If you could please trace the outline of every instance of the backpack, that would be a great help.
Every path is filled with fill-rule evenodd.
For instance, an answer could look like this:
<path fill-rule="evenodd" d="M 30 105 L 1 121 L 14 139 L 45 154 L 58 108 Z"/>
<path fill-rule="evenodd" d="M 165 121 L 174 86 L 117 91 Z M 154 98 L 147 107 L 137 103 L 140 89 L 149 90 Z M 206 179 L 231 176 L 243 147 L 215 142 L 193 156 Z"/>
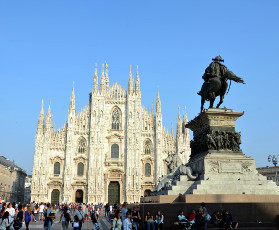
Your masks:
<path fill-rule="evenodd" d="M 67 212 L 65 216 L 64 214 L 64 217 L 66 221 L 66 222 L 70 222 L 71 220 L 69 213 Z"/>

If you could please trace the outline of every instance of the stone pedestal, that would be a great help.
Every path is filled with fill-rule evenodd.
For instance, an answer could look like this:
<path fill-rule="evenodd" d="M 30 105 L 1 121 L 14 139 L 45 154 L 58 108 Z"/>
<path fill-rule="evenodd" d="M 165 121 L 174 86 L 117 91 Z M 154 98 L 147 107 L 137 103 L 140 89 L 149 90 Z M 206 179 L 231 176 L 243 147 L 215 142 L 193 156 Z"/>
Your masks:
<path fill-rule="evenodd" d="M 192 167 L 193 173 L 199 173 L 198 180 L 186 182 L 183 176 L 169 188 L 166 194 L 170 195 L 174 195 L 179 193 L 184 194 L 279 194 L 279 189 L 274 182 L 261 175 L 257 172 L 254 159 L 243 154 L 240 148 L 241 140 L 241 134 L 235 131 L 235 121 L 244 114 L 228 109 L 208 109 L 188 123 L 186 127 L 191 129 L 194 133 L 194 137 L 190 144 L 192 150 L 190 159 L 186 166 Z"/>

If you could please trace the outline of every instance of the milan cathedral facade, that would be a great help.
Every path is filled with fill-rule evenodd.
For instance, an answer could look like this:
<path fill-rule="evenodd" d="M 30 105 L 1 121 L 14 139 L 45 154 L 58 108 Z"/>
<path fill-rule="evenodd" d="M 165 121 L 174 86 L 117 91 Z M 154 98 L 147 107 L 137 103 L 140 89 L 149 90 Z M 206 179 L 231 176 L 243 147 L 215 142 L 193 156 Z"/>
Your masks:
<path fill-rule="evenodd" d="M 116 82 L 110 86 L 109 84 L 108 69 L 106 64 L 105 71 L 103 66 L 99 85 L 98 81 L 97 68 L 93 80 L 93 88 L 89 98 L 89 103 L 77 114 L 75 107 L 75 94 L 73 86 L 68 113 L 68 118 L 63 127 L 57 130 L 53 125 L 50 104 L 45 118 L 43 101 L 40 113 L 36 135 L 34 161 L 31 192 L 31 201 L 60 202 L 85 202 L 89 203 L 102 202 L 130 202 L 139 201 L 141 196 L 145 196 L 156 187 L 159 178 L 167 173 L 167 166 L 165 160 L 170 154 L 178 154 L 183 163 L 187 163 L 190 153 L 190 138 L 188 129 L 183 128 L 187 122 L 186 108 L 182 117 L 178 113 L 176 138 L 172 129 L 170 133 L 162 126 L 161 100 L 157 91 L 156 112 L 146 110 L 141 103 L 141 94 L 138 70 L 134 79 L 130 70 L 127 91 Z"/>

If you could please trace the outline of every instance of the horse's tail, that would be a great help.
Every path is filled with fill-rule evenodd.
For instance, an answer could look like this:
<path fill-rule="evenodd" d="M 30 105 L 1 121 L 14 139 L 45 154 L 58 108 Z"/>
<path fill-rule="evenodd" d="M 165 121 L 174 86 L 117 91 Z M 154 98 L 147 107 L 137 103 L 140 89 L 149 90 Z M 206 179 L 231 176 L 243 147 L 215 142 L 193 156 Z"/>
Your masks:
<path fill-rule="evenodd" d="M 237 76 L 232 72 L 231 71 L 227 71 L 223 76 L 223 78 L 225 78 L 231 80 L 232 80 L 238 83 L 242 83 L 245 84 L 244 80 L 241 78 Z"/>

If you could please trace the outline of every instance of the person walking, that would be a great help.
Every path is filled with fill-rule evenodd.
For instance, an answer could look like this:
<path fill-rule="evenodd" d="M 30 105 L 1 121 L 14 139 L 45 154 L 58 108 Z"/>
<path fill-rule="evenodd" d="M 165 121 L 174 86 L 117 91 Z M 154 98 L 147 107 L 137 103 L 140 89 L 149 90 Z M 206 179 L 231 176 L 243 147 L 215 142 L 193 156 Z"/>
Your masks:
<path fill-rule="evenodd" d="M 62 219 L 62 226 L 63 230 L 64 230 L 68 229 L 69 223 L 71 220 L 70 210 L 68 209 L 66 205 L 65 205 L 62 212 L 61 211 L 60 221 L 60 223 Z"/>
<path fill-rule="evenodd" d="M 24 219 L 26 227 L 27 230 L 29 229 L 29 223 L 31 222 L 31 218 L 32 214 L 31 207 L 29 206 L 27 206 L 27 209 L 24 213 Z"/>
<path fill-rule="evenodd" d="M 80 230 L 82 227 L 83 222 L 84 224 L 84 215 L 85 215 L 83 211 L 82 210 L 82 206 L 78 206 L 78 208 L 76 211 L 75 209 L 74 216 L 77 216 L 79 220 L 79 225 L 78 230 Z"/>

